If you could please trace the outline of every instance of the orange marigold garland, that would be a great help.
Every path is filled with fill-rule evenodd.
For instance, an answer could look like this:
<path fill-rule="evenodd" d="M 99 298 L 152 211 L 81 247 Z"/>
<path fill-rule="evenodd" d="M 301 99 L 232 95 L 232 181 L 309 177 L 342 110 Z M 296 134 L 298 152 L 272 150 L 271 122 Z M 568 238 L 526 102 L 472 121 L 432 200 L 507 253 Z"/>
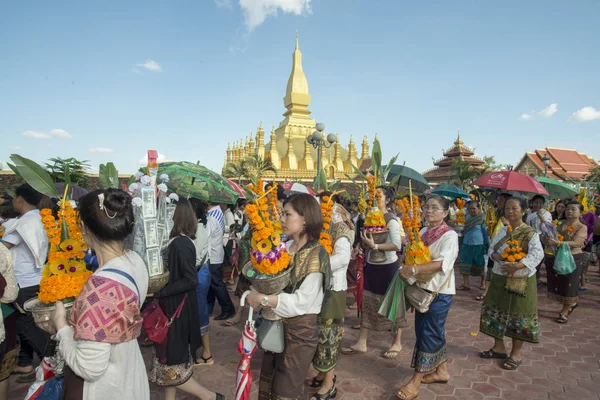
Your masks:
<path fill-rule="evenodd" d="M 527 255 L 520 246 L 519 248 L 519 240 L 513 240 L 513 228 L 509 225 L 507 229 L 509 234 L 509 240 L 507 241 L 508 247 L 504 251 L 501 256 L 504 261 L 512 263 L 517 262 L 523 259 Z"/>
<path fill-rule="evenodd" d="M 264 182 L 260 179 L 255 186 L 251 184 L 247 187 L 258 196 L 255 201 L 247 205 L 245 211 L 252 229 L 252 235 L 250 257 L 251 262 L 254 268 L 259 275 L 265 277 L 278 274 L 287 268 L 289 265 L 290 258 L 284 243 L 281 242 L 281 235 L 283 231 L 277 206 L 277 184 L 268 187 L 266 192 L 263 190 Z M 248 275 L 250 278 L 254 277 L 254 272 L 249 270 Z"/>
<path fill-rule="evenodd" d="M 84 250 L 87 246 L 83 240 L 79 225 L 79 216 L 77 211 L 73 209 L 69 201 L 63 199 L 60 203 L 60 210 L 58 214 L 58 219 L 55 219 L 50 209 L 42 209 L 40 213 L 49 241 L 49 247 L 48 262 L 43 269 L 38 298 L 41 302 L 48 304 L 58 301 L 71 301 L 78 295 L 87 279 L 93 274 L 86 269 L 83 259 L 85 255 Z"/>
<path fill-rule="evenodd" d="M 456 201 L 458 208 L 458 210 L 454 222 L 459 225 L 463 225 L 466 224 L 466 215 L 464 207 L 465 207 L 466 203 L 467 202 L 463 199 L 458 198 Z"/>
<path fill-rule="evenodd" d="M 323 216 L 324 221 L 323 226 L 323 230 L 320 235 L 319 243 L 325 248 L 329 255 L 331 255 L 333 250 L 332 245 L 332 240 L 329 231 L 330 231 L 331 221 L 332 221 L 331 216 L 333 208 L 333 202 L 329 196 L 323 196 L 320 205 Z"/>
<path fill-rule="evenodd" d="M 405 257 L 404 264 L 409 265 L 418 265 L 425 264 L 431 261 L 430 251 L 429 250 L 422 240 L 420 230 L 422 226 L 421 221 L 420 202 L 419 204 L 418 196 L 414 196 L 412 203 L 408 198 L 398 199 L 396 202 L 402 213 L 402 223 L 404 228 L 408 235 L 409 241 L 405 251 Z"/>

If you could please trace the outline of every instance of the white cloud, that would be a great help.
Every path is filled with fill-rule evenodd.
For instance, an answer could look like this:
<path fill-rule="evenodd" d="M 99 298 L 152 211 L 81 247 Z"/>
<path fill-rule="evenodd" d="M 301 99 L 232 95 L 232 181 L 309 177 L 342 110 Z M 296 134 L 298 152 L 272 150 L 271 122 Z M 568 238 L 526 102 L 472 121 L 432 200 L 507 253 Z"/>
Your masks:
<path fill-rule="evenodd" d="M 572 115 L 569 119 L 570 122 L 587 122 L 600 119 L 600 111 L 595 109 L 595 107 L 587 106 L 575 112 Z"/>
<path fill-rule="evenodd" d="M 539 111 L 533 111 L 529 113 L 525 113 L 521 114 L 520 119 L 523 120 L 531 120 L 539 118 L 551 118 L 558 110 L 558 103 L 553 103 Z"/>
<path fill-rule="evenodd" d="M 148 157 L 147 153 L 139 160 L 139 164 L 146 165 L 148 164 Z M 168 161 L 165 155 L 160 153 L 158 153 L 158 157 L 157 161 L 160 163 Z"/>
<path fill-rule="evenodd" d="M 142 63 L 136 65 L 139 67 L 141 67 L 153 72 L 162 72 L 162 66 L 157 63 L 156 61 L 149 59 Z"/>
<path fill-rule="evenodd" d="M 89 148 L 88 151 L 92 153 L 111 153 L 115 150 L 111 148 L 94 147 L 96 148 Z"/>
<path fill-rule="evenodd" d="M 310 3 L 311 0 L 239 0 L 239 4 L 243 11 L 246 25 L 250 31 L 262 24 L 267 17 L 272 16 L 276 16 L 280 9 L 283 13 L 289 13 L 297 15 L 303 15 L 311 12 Z"/>
<path fill-rule="evenodd" d="M 62 129 L 53 129 L 50 131 L 50 135 L 54 137 L 65 138 L 71 138 L 72 136 L 71 134 L 66 131 Z"/>
<path fill-rule="evenodd" d="M 22 136 L 29 137 L 36 139 L 52 139 L 51 135 L 47 133 L 34 131 L 29 130 L 21 133 Z"/>
<path fill-rule="evenodd" d="M 232 0 L 215 0 L 217 7 L 222 8 L 226 8 L 231 9 L 232 7 Z"/>
<path fill-rule="evenodd" d="M 19 146 L 9 146 L 8 149 L 11 150 L 18 150 L 22 148 Z"/>

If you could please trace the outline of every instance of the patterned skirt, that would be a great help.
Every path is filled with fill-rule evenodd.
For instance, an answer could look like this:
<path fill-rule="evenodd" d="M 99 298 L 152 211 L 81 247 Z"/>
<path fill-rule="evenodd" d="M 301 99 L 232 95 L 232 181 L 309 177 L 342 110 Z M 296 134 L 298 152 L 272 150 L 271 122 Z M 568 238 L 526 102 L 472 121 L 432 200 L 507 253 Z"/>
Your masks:
<path fill-rule="evenodd" d="M 537 295 L 537 287 L 535 275 L 528 278 L 526 291 L 524 296 L 505 291 L 506 277 L 498 274 L 493 274 L 489 288 L 483 302 L 480 323 L 480 331 L 489 336 L 501 340 L 506 336 L 514 339 L 526 341 L 532 343 L 538 343 L 540 334 L 538 318 Z"/>
<path fill-rule="evenodd" d="M 573 255 L 577 267 L 570 275 L 561 275 L 556 273 L 553 268 L 555 257 L 550 256 L 546 256 L 546 267 L 547 279 L 548 297 L 561 303 L 567 305 L 575 305 L 578 301 L 578 290 L 583 269 L 583 264 L 585 255 L 581 253 L 579 254 Z"/>
<path fill-rule="evenodd" d="M 460 270 L 463 275 L 479 276 L 483 276 L 484 272 L 486 249 L 484 245 L 469 245 L 463 244 L 460 249 Z"/>
<path fill-rule="evenodd" d="M 341 343 L 344 331 L 344 317 L 346 305 L 346 291 L 331 291 L 326 304 L 317 318 L 319 329 L 319 339 L 316 352 L 313 358 L 313 365 L 316 370 L 320 372 L 326 372 L 332 369 L 336 366 Z"/>
<path fill-rule="evenodd" d="M 392 331 L 396 328 L 403 328 L 407 326 L 406 315 L 404 308 L 400 306 L 396 321 L 391 321 L 378 313 L 379 307 L 388 287 L 391 283 L 398 272 L 398 262 L 382 265 L 366 263 L 364 273 L 364 286 L 361 309 L 361 327 L 376 331 Z"/>
<path fill-rule="evenodd" d="M 452 300 L 453 295 L 443 294 L 439 294 L 431 304 L 428 312 L 423 314 L 415 310 L 415 327 L 416 339 L 411 366 L 416 372 L 423 373 L 427 373 L 433 371 L 441 364 L 447 361 L 447 355 L 445 333 L 445 324 Z"/>
<path fill-rule="evenodd" d="M 156 356 L 153 357 L 152 368 L 148 373 L 148 377 L 149 381 L 163 387 L 173 387 L 181 385 L 188 381 L 193 376 L 193 360 L 191 354 L 187 363 L 175 365 L 171 365 L 161 364 Z"/>

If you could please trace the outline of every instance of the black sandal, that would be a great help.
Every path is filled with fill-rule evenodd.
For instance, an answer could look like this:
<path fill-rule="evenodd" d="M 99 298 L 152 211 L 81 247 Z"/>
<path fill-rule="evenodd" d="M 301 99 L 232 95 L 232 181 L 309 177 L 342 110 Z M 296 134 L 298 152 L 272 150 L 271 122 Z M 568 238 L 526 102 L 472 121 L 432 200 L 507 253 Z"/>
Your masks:
<path fill-rule="evenodd" d="M 558 318 L 556 320 L 557 324 L 558 323 L 564 324 L 568 322 L 568 315 L 566 314 L 560 313 Z"/>
<path fill-rule="evenodd" d="M 517 370 L 520 365 L 521 365 L 522 361 L 522 360 L 517 361 L 510 357 L 509 358 L 508 357 L 504 363 L 503 362 L 502 368 L 506 370 L 513 371 Z"/>
<path fill-rule="evenodd" d="M 327 393 L 323 394 L 316 393 L 311 396 L 311 399 L 314 398 L 318 400 L 323 400 L 334 399 L 337 395 L 337 390 L 334 384 L 330 390 Z"/>
<path fill-rule="evenodd" d="M 575 305 L 571 306 L 571 307 L 568 312 L 568 315 L 570 315 L 575 309 L 579 307 L 579 305 L 577 302 Z"/>
<path fill-rule="evenodd" d="M 316 375 L 312 380 L 310 384 L 308 385 L 309 387 L 318 388 L 322 387 L 322 386 L 324 379 L 318 380 Z M 333 382 L 335 386 L 337 375 L 334 375 Z"/>
<path fill-rule="evenodd" d="M 499 353 L 497 352 L 492 349 L 478 353 L 480 357 L 486 359 L 505 359 L 509 356 L 505 353 Z"/>

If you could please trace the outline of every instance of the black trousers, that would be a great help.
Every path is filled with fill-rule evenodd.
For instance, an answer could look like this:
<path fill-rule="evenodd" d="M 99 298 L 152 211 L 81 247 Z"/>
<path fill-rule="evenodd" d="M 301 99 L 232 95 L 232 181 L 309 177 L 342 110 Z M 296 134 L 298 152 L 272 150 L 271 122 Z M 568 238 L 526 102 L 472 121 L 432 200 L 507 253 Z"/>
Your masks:
<path fill-rule="evenodd" d="M 220 304 L 222 313 L 233 314 L 235 313 L 235 308 L 232 302 L 225 284 L 222 277 L 222 263 L 218 264 L 209 264 L 211 279 L 210 287 L 208 291 L 207 299 L 208 315 L 212 315 L 215 302 L 215 298 Z"/>
<path fill-rule="evenodd" d="M 35 323 L 32 314 L 28 312 L 24 314 L 19 313 L 17 320 L 17 334 L 20 340 L 21 345 L 18 363 L 18 366 L 22 367 L 31 366 L 33 362 L 34 351 L 41 360 L 44 356 L 45 346 L 50 338 L 50 335 L 38 327 Z M 20 288 L 16 302 L 23 308 L 24 303 L 29 299 L 37 297 L 39 290 L 39 285 L 24 288 Z"/>

